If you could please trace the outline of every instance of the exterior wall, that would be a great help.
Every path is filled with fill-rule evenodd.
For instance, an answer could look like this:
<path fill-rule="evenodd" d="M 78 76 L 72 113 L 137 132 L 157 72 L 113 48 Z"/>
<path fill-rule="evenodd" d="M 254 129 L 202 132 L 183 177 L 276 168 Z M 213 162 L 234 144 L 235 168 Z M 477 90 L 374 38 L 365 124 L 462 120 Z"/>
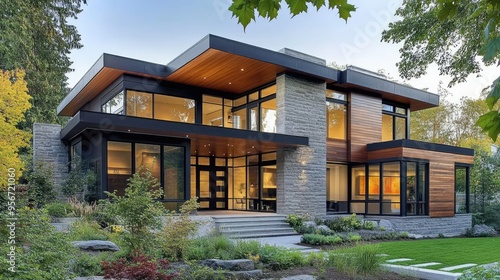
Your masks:
<path fill-rule="evenodd" d="M 350 96 L 348 112 L 349 116 L 348 120 L 349 124 L 348 133 L 348 140 L 350 141 L 349 160 L 351 162 L 365 162 L 367 159 L 367 154 L 366 145 L 372 143 L 381 142 L 382 138 L 382 102 L 381 98 L 358 94 L 353 92 Z"/>
<path fill-rule="evenodd" d="M 304 79 L 284 74 L 277 77 L 277 133 L 281 133 L 309 137 L 309 146 L 296 148 L 280 148 L 277 152 L 277 212 L 281 214 L 298 213 L 308 213 L 313 215 L 322 216 L 326 214 L 326 133 L 325 83 Z"/>
<path fill-rule="evenodd" d="M 418 217 L 404 217 L 386 218 L 390 223 L 395 231 L 404 231 L 415 234 L 428 235 L 434 236 L 440 234 L 447 236 L 454 236 L 463 235 L 467 229 L 472 227 L 472 214 L 460 214 L 453 217 L 440 218 Z M 385 222 L 381 222 L 382 226 Z"/>
<path fill-rule="evenodd" d="M 347 162 L 347 141 L 343 140 L 333 139 L 327 139 L 327 161 L 330 162 Z"/>
<path fill-rule="evenodd" d="M 33 163 L 42 162 L 50 166 L 52 170 L 53 178 L 56 191 L 60 197 L 61 185 L 68 173 L 68 150 L 65 145 L 60 141 L 61 125 L 51 124 L 35 123 L 33 126 Z"/>
<path fill-rule="evenodd" d="M 389 158 L 404 157 L 429 160 L 429 217 L 452 217 L 455 215 L 454 211 L 455 189 L 455 163 L 469 164 L 473 164 L 473 156 L 455 154 L 410 148 L 401 147 L 373 151 L 369 152 L 368 156 L 368 160 L 375 160 Z"/>

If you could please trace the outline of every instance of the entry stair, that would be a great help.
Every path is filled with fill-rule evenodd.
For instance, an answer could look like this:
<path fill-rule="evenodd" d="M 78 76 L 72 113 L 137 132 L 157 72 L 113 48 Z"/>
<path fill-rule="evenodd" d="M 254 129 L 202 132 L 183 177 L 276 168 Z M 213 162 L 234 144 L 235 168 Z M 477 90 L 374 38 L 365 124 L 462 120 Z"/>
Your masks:
<path fill-rule="evenodd" d="M 295 235 L 297 234 L 289 224 L 285 222 L 286 216 L 282 215 L 262 216 L 247 215 L 243 216 L 213 216 L 216 228 L 218 232 L 231 238 L 238 239 L 284 236 Z"/>

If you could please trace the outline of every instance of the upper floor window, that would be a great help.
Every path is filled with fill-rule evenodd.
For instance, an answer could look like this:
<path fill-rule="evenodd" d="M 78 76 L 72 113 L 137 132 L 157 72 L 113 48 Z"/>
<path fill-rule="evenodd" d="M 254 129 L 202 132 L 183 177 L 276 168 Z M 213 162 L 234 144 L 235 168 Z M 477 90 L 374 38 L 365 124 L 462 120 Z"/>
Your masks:
<path fill-rule="evenodd" d="M 203 95 L 202 116 L 202 123 L 205 125 L 224 127 L 232 127 L 232 115 L 231 111 L 232 107 L 232 100 L 228 99 L 224 99 L 220 97 L 216 97 L 208 95 Z"/>
<path fill-rule="evenodd" d="M 244 129 L 248 129 L 256 131 L 269 132 L 276 133 L 276 122 L 277 114 L 275 93 L 276 95 L 276 85 L 272 85 L 237 99 L 233 101 L 232 117 L 233 119 L 233 128 Z"/>
<path fill-rule="evenodd" d="M 124 114 L 124 92 L 122 91 L 109 100 L 104 104 L 101 107 L 101 112 L 113 114 Z"/>
<path fill-rule="evenodd" d="M 347 132 L 347 99 L 345 94 L 328 89 L 326 91 L 326 109 L 327 131 L 327 137 L 329 138 L 345 140 Z"/>
<path fill-rule="evenodd" d="M 408 116 L 408 110 L 405 108 L 388 104 L 383 104 L 382 125 L 382 141 L 389 141 L 401 139 L 406 139 L 408 134 L 407 120 Z"/>

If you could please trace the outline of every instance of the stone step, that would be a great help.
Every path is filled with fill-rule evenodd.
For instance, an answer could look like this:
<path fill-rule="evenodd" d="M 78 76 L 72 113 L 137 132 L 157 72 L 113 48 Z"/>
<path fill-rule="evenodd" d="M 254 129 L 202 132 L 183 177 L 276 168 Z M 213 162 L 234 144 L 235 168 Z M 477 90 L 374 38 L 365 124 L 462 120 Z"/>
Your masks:
<path fill-rule="evenodd" d="M 226 216 L 214 217 L 214 221 L 218 232 L 226 235 L 232 238 L 251 238 L 262 237 L 281 236 L 296 235 L 295 231 L 285 222 L 286 216 L 281 215 L 259 216 Z"/>
<path fill-rule="evenodd" d="M 265 222 L 263 221 L 272 222 L 285 222 L 286 217 L 284 216 L 246 216 L 244 217 L 213 217 L 215 223 L 231 223 L 252 222 Z"/>
<path fill-rule="evenodd" d="M 254 228 L 232 229 L 220 229 L 219 232 L 227 235 L 244 234 L 255 234 L 274 233 L 282 233 L 287 235 L 291 235 L 296 234 L 294 230 L 290 228 L 272 228 L 269 227 L 265 228 Z"/>
<path fill-rule="evenodd" d="M 239 228 L 254 227 L 258 226 L 259 227 L 275 227 L 275 228 L 279 227 L 283 227 L 290 228 L 289 224 L 285 222 L 268 222 L 270 221 L 262 222 L 243 222 L 238 222 L 226 223 L 216 222 L 216 226 L 220 228 Z"/>
<path fill-rule="evenodd" d="M 255 231 L 253 232 L 242 232 L 222 233 L 225 235 L 231 238 L 236 239 L 247 239 L 251 238 L 270 237 L 289 236 L 293 235 L 297 235 L 298 234 L 292 231 L 269 231 L 261 232 Z"/>

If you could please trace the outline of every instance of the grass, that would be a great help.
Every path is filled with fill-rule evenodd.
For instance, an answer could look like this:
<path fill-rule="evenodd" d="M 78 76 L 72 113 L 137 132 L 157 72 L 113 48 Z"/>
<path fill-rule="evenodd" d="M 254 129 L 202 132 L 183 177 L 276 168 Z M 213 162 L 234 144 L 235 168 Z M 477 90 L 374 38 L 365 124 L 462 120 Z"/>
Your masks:
<path fill-rule="evenodd" d="M 388 259 L 405 258 L 414 259 L 410 261 L 394 263 L 400 265 L 409 265 L 422 263 L 437 262 L 441 263 L 440 265 L 425 267 L 431 269 L 439 269 L 445 267 L 469 263 L 484 264 L 500 261 L 500 237 L 486 237 L 482 238 L 444 238 L 409 241 L 383 242 L 379 244 L 379 253 L 389 254 Z"/>

